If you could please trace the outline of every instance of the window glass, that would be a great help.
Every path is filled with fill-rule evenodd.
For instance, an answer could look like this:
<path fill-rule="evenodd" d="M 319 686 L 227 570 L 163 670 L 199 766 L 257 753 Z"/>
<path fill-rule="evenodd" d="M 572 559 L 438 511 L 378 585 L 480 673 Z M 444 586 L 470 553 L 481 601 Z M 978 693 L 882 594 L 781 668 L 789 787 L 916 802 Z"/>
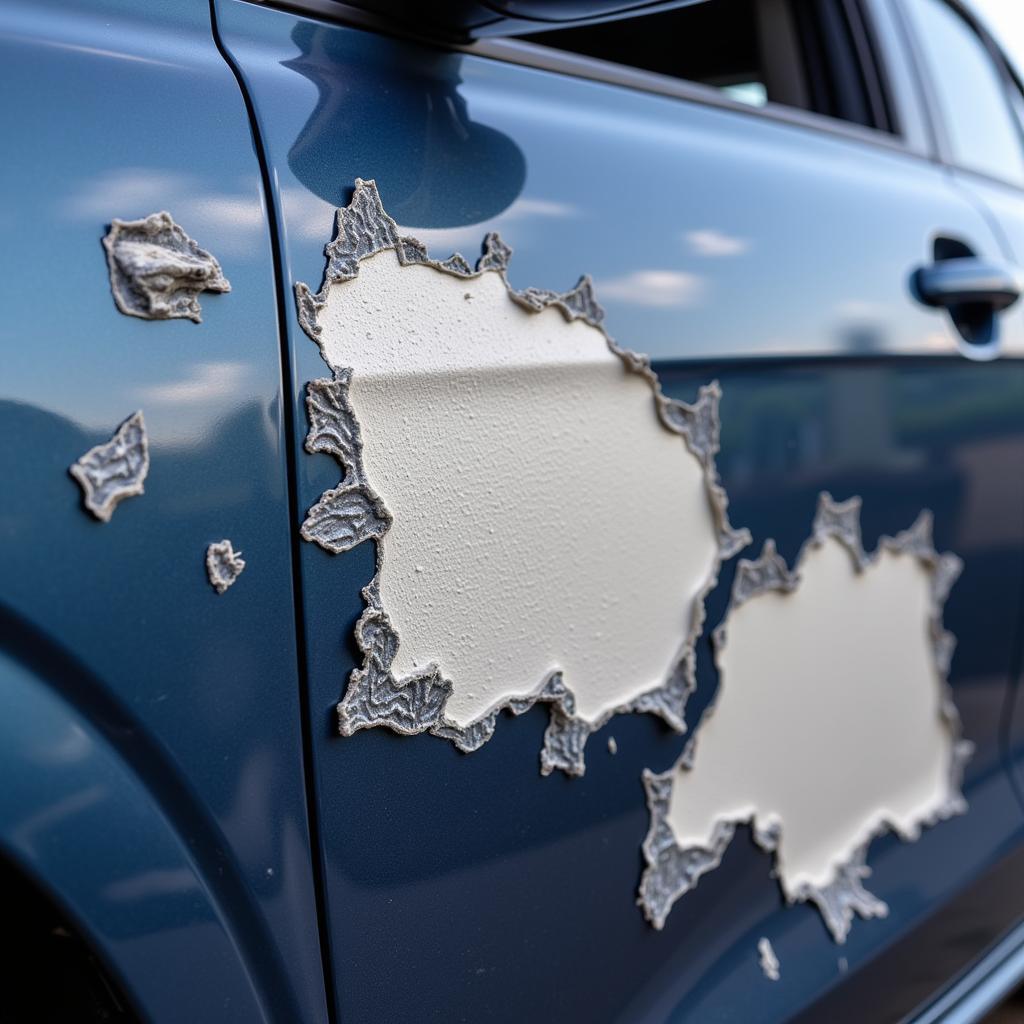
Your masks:
<path fill-rule="evenodd" d="M 768 102 L 805 109 L 865 125 L 887 128 L 870 108 L 863 73 L 854 46 L 845 7 L 834 0 L 705 0 L 688 6 L 591 25 L 536 33 L 523 37 L 532 42 L 717 88 L 733 100 L 762 107 Z"/>
<path fill-rule="evenodd" d="M 942 0 L 908 0 L 907 4 L 937 97 L 954 160 L 960 165 L 1020 184 L 1024 184 L 1024 158 L 1020 134 L 1005 92 L 1003 78 L 985 45 L 965 20 Z"/>
<path fill-rule="evenodd" d="M 587 26 L 543 32 L 525 37 L 541 44 L 668 75 L 726 90 L 747 102 L 763 104 L 767 97 L 767 83 L 760 52 L 759 28 L 756 16 L 756 0 L 711 0 L 705 3 L 652 15 L 648 14 Z"/>

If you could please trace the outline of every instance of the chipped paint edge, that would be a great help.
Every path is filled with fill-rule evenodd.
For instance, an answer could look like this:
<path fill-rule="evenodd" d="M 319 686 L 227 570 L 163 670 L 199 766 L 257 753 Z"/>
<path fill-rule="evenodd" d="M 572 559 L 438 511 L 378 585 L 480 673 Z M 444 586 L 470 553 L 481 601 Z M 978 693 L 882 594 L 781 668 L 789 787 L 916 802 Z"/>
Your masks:
<path fill-rule="evenodd" d="M 123 314 L 145 320 L 156 321 L 172 319 L 187 319 L 198 324 L 202 322 L 201 309 L 198 302 L 198 295 L 206 291 L 223 294 L 231 291 L 230 283 L 224 274 L 220 262 L 209 251 L 202 248 L 174 219 L 168 211 L 162 210 L 135 220 L 112 218 L 107 232 L 101 240 L 105 251 L 111 290 L 117 309 Z M 121 233 L 127 230 L 144 230 L 150 222 L 159 222 L 165 230 L 180 231 L 186 245 L 194 254 L 211 262 L 216 272 L 213 282 L 200 288 L 194 298 L 196 311 L 178 316 L 162 316 L 132 308 L 125 300 L 117 284 L 117 277 L 122 272 L 116 261 L 115 248 Z"/>
<path fill-rule="evenodd" d="M 82 455 L 67 469 L 81 489 L 83 505 L 95 518 L 105 523 L 109 522 L 118 504 L 125 499 L 144 494 L 144 483 L 150 469 L 149 440 L 143 413 L 141 408 L 123 420 L 108 440 L 95 445 Z M 105 502 L 97 503 L 92 499 L 92 486 L 83 464 L 89 457 L 114 443 L 120 434 L 135 422 L 140 429 L 140 445 L 143 461 L 142 468 L 135 481 L 110 495 Z"/>
<path fill-rule="evenodd" d="M 780 962 L 770 940 L 766 937 L 761 937 L 758 941 L 757 946 L 759 965 L 764 976 L 771 981 L 780 981 Z"/>
<path fill-rule="evenodd" d="M 243 552 L 234 550 L 233 545 L 229 538 L 208 545 L 205 555 L 205 563 L 208 580 L 218 595 L 225 593 L 238 579 L 246 567 L 246 561 L 241 557 Z M 230 568 L 234 574 L 225 579 L 221 579 L 217 572 L 218 566 L 218 559 L 222 559 Z"/>
<path fill-rule="evenodd" d="M 580 318 L 602 333 L 611 352 L 650 385 L 661 425 L 682 437 L 689 451 L 701 464 L 719 546 L 709 576 L 695 597 L 692 624 L 665 682 L 602 715 L 591 724 L 575 716 L 575 698 L 557 671 L 545 678 L 530 696 L 506 699 L 464 727 L 444 718 L 444 706 L 453 688 L 434 664 L 398 680 L 390 671 L 399 640 L 381 603 L 379 583 L 382 561 L 381 544 L 377 544 L 375 575 L 362 592 L 366 607 L 356 626 L 356 640 L 363 657 L 363 665 L 352 672 L 346 692 L 337 706 L 340 733 L 347 736 L 361 729 L 383 724 L 404 735 L 426 732 L 451 740 L 463 752 L 475 751 L 492 737 L 501 710 L 518 716 L 539 702 L 549 704 L 550 717 L 541 754 L 542 775 L 560 769 L 573 777 L 585 774 L 584 749 L 588 737 L 619 713 L 648 712 L 656 714 L 677 732 L 685 732 L 684 708 L 695 686 L 695 645 L 704 627 L 706 597 L 716 585 L 722 563 L 750 543 L 749 530 L 732 528 L 728 518 L 728 499 L 716 473 L 715 456 L 719 449 L 721 389 L 717 381 L 701 386 L 694 405 L 666 397 L 648 357 L 619 346 L 603 327 L 604 312 L 594 297 L 591 279 L 584 274 L 570 291 L 561 293 L 539 288 L 513 289 L 506 276 L 512 251 L 496 232 L 486 234 L 475 270 L 458 252 L 441 262 L 430 258 L 420 240 L 399 235 L 397 224 L 384 210 L 374 181 L 357 178 L 349 206 L 336 210 L 335 237 L 324 249 L 328 261 L 321 290 L 315 294 L 302 281 L 294 284 L 299 323 L 310 338 L 320 346 L 322 329 L 318 320 L 332 285 L 356 278 L 361 261 L 387 249 L 395 251 L 402 266 L 421 264 L 461 278 L 476 278 L 486 272 L 498 272 L 510 299 L 534 314 L 553 306 L 570 322 Z M 379 523 L 348 544 L 323 546 L 334 554 L 349 549 L 367 539 L 380 540 L 392 519 L 365 477 L 359 424 L 347 397 L 352 368 L 343 368 L 306 386 L 310 423 L 305 450 L 332 454 L 342 467 L 342 487 L 326 492 L 310 511 L 310 518 L 324 511 L 324 502 L 344 488 L 358 490 L 376 511 Z M 316 393 L 332 389 L 333 424 L 315 416 Z M 306 519 L 300 532 L 305 540 L 317 541 Z"/>
<path fill-rule="evenodd" d="M 808 550 L 819 547 L 832 536 L 848 550 L 858 575 L 875 563 L 884 551 L 914 555 L 932 571 L 929 599 L 929 634 L 941 692 L 940 715 L 950 734 L 952 745 L 946 798 L 931 814 L 919 820 L 910 832 L 901 832 L 883 816 L 869 827 L 847 861 L 837 867 L 830 884 L 819 887 L 804 883 L 791 894 L 782 893 L 788 904 L 811 901 L 817 906 L 835 943 L 844 944 L 855 912 L 864 919 L 887 916 L 888 906 L 864 887 L 863 882 L 872 872 L 865 861 L 871 841 L 892 830 L 908 841 L 916 840 L 924 829 L 968 810 L 962 787 L 964 769 L 974 750 L 974 743 L 963 738 L 960 715 L 954 703 L 948 675 L 956 640 L 942 624 L 944 603 L 964 564 L 952 553 L 938 554 L 932 540 L 933 513 L 923 509 L 911 527 L 893 537 L 883 536 L 872 556 L 863 547 L 860 525 L 861 498 L 855 497 L 836 503 L 828 492 L 821 492 L 811 534 L 801 548 L 792 571 L 777 552 L 773 539 L 767 539 L 758 560 L 739 560 L 728 609 L 713 634 L 716 668 L 724 645 L 730 612 L 762 592 L 794 592 L 800 581 L 799 569 Z M 775 854 L 783 825 L 777 818 L 758 823 L 749 817 L 717 821 L 708 847 L 679 848 L 667 818 L 673 783 L 677 771 L 692 769 L 700 733 L 698 728 L 675 764 L 661 775 L 645 769 L 643 779 L 651 824 L 642 846 L 645 865 L 637 901 L 649 922 L 660 931 L 676 901 L 696 885 L 702 875 L 718 867 L 739 823 L 751 825 L 754 841 L 766 852 Z M 704 718 L 715 713 L 717 693 Z"/>

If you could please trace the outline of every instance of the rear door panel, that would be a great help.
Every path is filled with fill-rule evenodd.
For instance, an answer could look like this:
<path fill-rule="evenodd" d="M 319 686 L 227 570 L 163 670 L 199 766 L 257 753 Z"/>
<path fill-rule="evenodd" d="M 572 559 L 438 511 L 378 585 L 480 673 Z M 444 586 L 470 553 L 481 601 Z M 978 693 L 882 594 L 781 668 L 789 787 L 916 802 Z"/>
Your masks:
<path fill-rule="evenodd" d="M 894 1017 L 912 1007 L 1012 921 L 1016 905 L 989 907 L 968 940 L 965 927 L 940 928 L 938 908 L 984 875 L 1020 838 L 1021 814 L 999 756 L 999 729 L 1018 618 L 1024 539 L 998 506 L 999 481 L 1024 467 L 1024 362 L 972 363 L 958 354 L 952 326 L 909 296 L 909 277 L 940 233 L 963 238 L 993 259 L 1000 250 L 985 220 L 932 165 L 894 150 L 823 131 L 418 46 L 228 0 L 216 7 L 221 38 L 250 92 L 277 195 L 284 283 L 321 281 L 335 207 L 347 203 L 356 177 L 375 178 L 388 211 L 440 259 L 456 248 L 472 259 L 485 232 L 498 229 L 514 249 L 512 284 L 568 289 L 581 271 L 592 274 L 610 333 L 623 344 L 652 355 L 666 393 L 690 401 L 699 385 L 717 377 L 723 387 L 720 468 L 735 525 L 751 528 L 755 552 L 771 536 L 789 561 L 809 532 L 818 491 L 864 498 L 864 544 L 908 527 L 923 506 L 936 512 L 936 547 L 958 552 L 967 566 L 946 607 L 946 624 L 960 640 L 951 678 L 967 736 L 978 746 L 965 783 L 971 810 L 907 845 L 888 835 L 871 846 L 871 888 L 891 905 L 888 919 L 855 923 L 845 948 L 836 947 L 809 906 L 784 907 L 768 860 L 741 831 L 722 863 L 677 905 L 661 934 L 647 926 L 635 902 L 648 819 L 640 773 L 670 767 L 686 741 L 646 715 L 616 718 L 590 742 L 584 778 L 540 777 L 536 762 L 546 721 L 542 709 L 499 721 L 493 740 L 469 756 L 430 736 L 407 738 L 379 729 L 338 737 L 333 709 L 357 660 L 351 633 L 375 564 L 370 544 L 336 557 L 303 543 L 301 574 L 318 815 L 336 1001 L 342 1020 L 782 1020 L 835 992 L 853 1019 L 872 1019 L 882 998 Z M 291 308 L 288 319 L 297 446 L 305 434 L 304 383 L 327 372 Z M 686 713 L 691 729 L 716 689 L 708 636 L 723 612 L 735 564 L 726 563 L 698 649 L 698 687 Z M 339 481 L 334 461 L 298 453 L 300 512 Z M 866 968 L 903 937 L 916 974 L 880 993 Z M 783 984 L 768 984 L 758 968 L 756 942 L 769 935 L 783 965 Z M 1024 353 L 1024 337 L 1015 322 L 1005 341 L 1007 352 Z"/>

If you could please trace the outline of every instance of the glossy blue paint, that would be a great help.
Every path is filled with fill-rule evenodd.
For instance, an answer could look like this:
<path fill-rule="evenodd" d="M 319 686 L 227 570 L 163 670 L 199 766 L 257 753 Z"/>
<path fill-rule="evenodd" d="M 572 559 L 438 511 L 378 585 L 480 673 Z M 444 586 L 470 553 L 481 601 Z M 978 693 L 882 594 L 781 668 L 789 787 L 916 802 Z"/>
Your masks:
<path fill-rule="evenodd" d="M 316 790 L 337 1013 L 341 1021 L 436 1020 L 771 1021 L 829 1008 L 828 1020 L 894 1018 L 913 1009 L 1017 918 L 1020 901 L 978 904 L 975 916 L 943 915 L 943 905 L 990 874 L 1019 847 L 1023 819 L 1000 755 L 1000 731 L 1020 618 L 1024 521 L 998 502 L 1002 480 L 1024 470 L 1024 362 L 977 365 L 962 358 L 945 315 L 916 304 L 907 283 L 939 234 L 961 239 L 986 258 L 1006 257 L 984 211 L 955 188 L 944 171 L 917 156 L 799 127 L 473 57 L 445 54 L 233 0 L 216 0 L 219 32 L 249 91 L 274 180 L 285 282 L 319 281 L 336 205 L 346 202 L 354 177 L 375 177 L 389 212 L 442 256 L 457 248 L 472 257 L 485 231 L 498 229 L 515 250 L 512 283 L 560 287 L 591 271 L 618 340 L 654 355 L 667 392 L 686 399 L 713 376 L 724 384 L 722 470 L 736 524 L 751 527 L 756 545 L 773 535 L 790 559 L 809 531 L 817 490 L 863 495 L 865 541 L 905 528 L 923 505 L 935 511 L 937 544 L 961 553 L 968 565 L 947 606 L 947 624 L 960 638 L 952 680 L 968 735 L 979 747 L 966 779 L 971 811 L 908 846 L 888 836 L 871 846 L 872 888 L 892 905 L 888 920 L 856 923 L 847 946 L 834 947 L 812 908 L 784 909 L 766 858 L 742 836 L 656 934 L 633 905 L 647 820 L 639 773 L 671 764 L 685 742 L 642 715 L 617 719 L 591 741 L 583 780 L 538 776 L 543 711 L 501 721 L 494 739 L 470 757 L 428 737 L 408 740 L 377 729 L 343 740 L 335 734 L 333 707 L 355 662 L 351 634 L 374 557 L 369 545 L 337 558 L 305 544 L 300 557 Z M 288 311 L 293 414 L 302 440 L 301 384 L 328 371 Z M 696 721 L 717 684 L 706 638 L 721 616 L 733 570 L 729 565 L 711 601 L 690 720 Z M 331 460 L 297 453 L 298 504 L 308 508 L 338 477 Z M 781 957 L 784 983 L 769 985 L 757 968 L 756 941 L 765 934 Z M 872 972 L 888 951 L 916 972 L 879 991 Z M 1005 353 L 1024 353 L 1023 325 L 1014 316 L 999 323 Z M 449 145 L 458 123 L 489 152 Z M 618 756 L 606 754 L 606 736 L 617 738 Z"/>
<path fill-rule="evenodd" d="M 950 162 L 949 173 L 958 188 L 992 220 L 1006 257 L 1018 266 L 1024 264 L 1024 187 L 959 166 L 946 128 L 937 132 L 941 156 Z M 1005 753 L 1011 766 L 1018 795 L 1024 806 L 1024 702 L 1020 694 L 1024 683 L 1024 633 L 1023 629 L 1017 639 L 1012 671 L 1015 682 L 1004 732 Z M 940 83 L 936 80 L 937 66 L 919 36 L 912 34 L 903 34 L 904 45 L 902 60 L 916 70 L 922 84 L 922 97 L 938 120 L 941 114 Z M 1003 508 L 1003 521 L 1016 524 L 1024 522 L 1024 475 L 1010 474 L 998 481 L 998 503 Z M 1012 129 L 1020 126 L 1024 102 L 1024 92 L 1017 81 L 1000 68 L 998 46 L 990 39 L 988 56 L 992 59 L 996 79 L 1000 80 L 1013 118 Z M 965 37 L 979 28 L 973 23 L 970 8 L 966 8 L 967 19 L 958 19 L 958 32 Z M 1007 142 L 1024 155 L 1024 137 L 1018 131 Z M 1007 315 L 1024 325 L 1024 309 L 1019 304 Z M 1017 602 L 1018 621 L 1024 621 L 1024 598 L 1024 594 Z M 963 68 L 953 67 L 952 74 L 963 76 Z M 917 27 L 924 32 L 929 26 L 925 20 Z"/>
<path fill-rule="evenodd" d="M 118 749 L 110 718 L 103 722 L 107 735 L 90 722 L 100 708 L 110 710 L 101 685 L 63 654 L 47 648 L 43 640 L 29 655 L 49 664 L 57 678 L 36 675 L 9 657 L 0 656 L 0 769 L 6 782 L 0 793 L 0 849 L 68 908 L 107 960 L 135 1004 L 147 1008 L 154 1018 L 245 1022 L 274 1020 L 263 1008 L 256 963 L 247 960 L 232 926 L 230 887 L 220 884 L 209 828 L 188 820 L 188 801 L 179 790 L 164 808 L 153 793 L 153 777 L 165 783 L 174 770 L 146 738 L 128 745 L 141 763 L 131 763 Z M 59 692 L 65 687 L 93 695 L 88 715 L 63 699 Z M 5 628 L 24 628 L 5 619 Z"/>
<path fill-rule="evenodd" d="M 1012 992 L 1024 974 L 1024 927 L 1017 927 L 962 979 L 922 1014 L 916 1024 L 971 1024 L 980 1020 Z"/>
<path fill-rule="evenodd" d="M 92 776 L 112 780 L 90 806 L 53 824 L 53 848 L 17 847 L 19 855 L 77 914 L 111 960 L 125 965 L 148 1020 L 324 1020 L 325 1008 L 304 790 L 286 461 L 282 438 L 280 353 L 272 253 L 256 157 L 242 95 L 212 36 L 208 4 L 195 0 L 145 5 L 93 0 L 79 4 L 7 3 L 0 11 L 0 114 L 3 259 L 0 392 L 0 607 L 6 627 L 0 651 L 45 661 L 56 648 L 70 652 L 93 685 L 84 688 L 60 671 L 36 679 L 37 694 L 5 692 L 5 731 L 25 730 L 25 745 L 4 749 L 5 802 L 19 815 L 34 798 L 60 811 L 58 787 L 65 781 L 70 800 Z M 142 321 L 116 312 L 101 241 L 111 217 L 136 218 L 163 209 L 220 259 L 233 291 L 202 297 L 203 323 Z M 137 408 L 144 409 L 152 448 L 145 495 L 124 502 L 105 525 L 85 513 L 69 465 Z M 226 536 L 244 553 L 248 568 L 230 592 L 218 597 L 205 577 L 204 548 Z M 83 737 L 83 757 L 34 780 L 27 757 L 58 757 L 72 727 Z M 119 903 L 100 879 L 128 887 Z M 195 968 L 188 991 L 177 966 Z M 97 721 L 108 709 L 117 727 Z M 68 706 L 56 711 L 54 687 Z"/>
<path fill-rule="evenodd" d="M 1018 198 L 952 176 L 915 155 L 776 122 L 387 39 L 232 0 L 215 0 L 221 42 L 249 91 L 265 150 L 256 153 L 239 85 L 215 44 L 206 2 L 95 0 L 74 6 L 13 1 L 0 10 L 0 132 L 18 157 L 0 162 L 0 225 L 7 240 L 0 327 L 0 580 L 0 852 L 16 860 L 76 918 L 150 1020 L 326 1020 L 312 865 L 322 858 L 332 1000 L 341 1021 L 522 1020 L 671 1021 L 895 1018 L 928 998 L 1019 916 L 1023 817 L 1003 760 L 1008 684 L 1020 661 L 1024 510 L 1012 483 L 1024 476 L 1024 360 L 977 366 L 962 359 L 945 315 L 914 303 L 907 283 L 940 232 L 995 260 L 1017 251 Z M 857 922 L 846 948 L 833 946 L 813 909 L 784 909 L 767 860 L 744 835 L 656 934 L 633 905 L 647 820 L 639 772 L 669 766 L 684 742 L 643 715 L 615 720 L 591 742 L 585 779 L 538 776 L 543 712 L 501 721 L 494 740 L 470 758 L 440 741 L 372 731 L 342 741 L 332 711 L 353 662 L 351 632 L 373 564 L 369 546 L 340 558 L 304 544 L 298 570 L 304 615 L 296 649 L 287 459 L 295 457 L 299 512 L 337 481 L 334 463 L 301 453 L 303 382 L 328 372 L 287 306 L 287 389 L 282 388 L 275 285 L 318 280 L 334 214 L 356 175 L 376 177 L 389 210 L 437 251 L 473 252 L 486 230 L 497 229 L 516 247 L 513 283 L 562 286 L 591 271 L 618 339 L 656 356 L 665 390 L 684 399 L 714 375 L 724 383 L 722 472 L 736 521 L 792 558 L 810 525 L 817 490 L 863 495 L 865 542 L 908 525 L 924 504 L 936 512 L 936 542 L 967 562 L 947 607 L 947 624 L 960 638 L 952 680 L 968 736 L 979 745 L 965 785 L 972 810 L 907 846 L 888 836 L 872 845 L 873 887 L 893 908 L 887 921 Z M 233 292 L 202 297 L 204 324 L 139 322 L 115 312 L 99 241 L 111 217 L 139 217 L 164 207 L 221 260 Z M 101 526 L 85 514 L 67 466 L 141 405 L 151 431 L 152 467 L 145 490 Z M 233 590 L 218 598 L 204 578 L 204 546 L 228 536 L 249 563 Z M 722 615 L 733 566 L 712 596 L 690 720 L 695 725 L 718 685 L 706 637 Z M 303 685 L 321 843 L 311 850 L 303 778 Z M 283 283 L 276 280 L 258 156 L 269 163 Z M 756 965 L 759 937 L 772 939 L 785 980 L 769 985 Z M 1001 321 L 1003 351 L 1024 355 L 1024 314 Z"/>
<path fill-rule="evenodd" d="M 1018 266 L 1024 264 L 1024 190 L 967 172 L 957 171 L 955 175 L 959 186 L 994 217 L 1003 236 L 1005 249 Z M 1024 806 L 1024 700 L 1021 695 L 1024 684 L 1024 632 L 1019 636 L 1014 667 L 1016 682 L 1014 697 L 1014 709 L 1006 731 L 1007 755 L 1013 766 L 1019 794 Z M 1008 475 L 998 482 L 998 500 L 1007 522 L 1024 523 L 1024 474 Z M 1024 325 L 1024 310 L 1019 305 L 1007 313 Z M 1018 621 L 1024 623 L 1024 593 L 1016 604 Z"/>

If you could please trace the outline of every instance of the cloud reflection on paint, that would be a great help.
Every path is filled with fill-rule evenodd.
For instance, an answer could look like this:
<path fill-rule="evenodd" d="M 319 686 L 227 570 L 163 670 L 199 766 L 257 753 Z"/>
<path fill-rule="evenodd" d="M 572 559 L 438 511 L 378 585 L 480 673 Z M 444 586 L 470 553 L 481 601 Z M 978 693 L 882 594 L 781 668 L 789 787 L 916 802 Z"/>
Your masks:
<path fill-rule="evenodd" d="M 75 220 L 94 220 L 101 230 L 112 218 L 133 219 L 167 209 L 186 231 L 217 256 L 239 257 L 260 252 L 260 246 L 269 244 L 269 235 L 264 227 L 266 219 L 257 179 L 238 181 L 237 191 L 211 191 L 203 180 L 197 176 L 138 167 L 107 171 L 87 181 L 60 206 L 60 213 Z"/>
<path fill-rule="evenodd" d="M 507 210 L 490 221 L 450 228 L 427 228 L 398 225 L 402 233 L 416 237 L 425 244 L 433 255 L 442 257 L 459 250 L 472 260 L 478 253 L 485 234 L 489 231 L 503 231 L 508 225 L 530 221 L 547 221 L 571 218 L 579 215 L 579 210 L 571 204 L 556 201 L 524 196 L 516 199 Z M 292 187 L 282 187 L 281 194 L 287 232 L 291 237 L 322 243 L 323 239 L 332 237 L 336 210 L 328 202 L 305 190 Z"/>
<path fill-rule="evenodd" d="M 706 289 L 706 282 L 703 277 L 688 272 L 659 269 L 646 269 L 632 272 L 618 277 L 595 282 L 595 289 L 599 301 L 610 300 L 652 308 L 670 308 L 691 307 L 699 304 Z"/>
<path fill-rule="evenodd" d="M 450 228 L 402 228 L 403 232 L 413 235 L 425 243 L 433 254 L 440 255 L 457 250 L 474 257 L 478 254 L 485 233 L 489 231 L 503 232 L 509 225 L 532 220 L 550 221 L 572 218 L 579 215 L 578 209 L 571 204 L 538 198 L 523 196 L 515 200 L 507 210 L 489 222 Z"/>
<path fill-rule="evenodd" d="M 704 228 L 685 232 L 683 237 L 692 251 L 700 256 L 711 257 L 725 257 L 743 254 L 750 249 L 752 243 L 747 239 L 731 235 L 713 228 Z"/>
<path fill-rule="evenodd" d="M 333 235 L 333 225 L 335 218 L 335 209 L 329 202 L 302 188 L 282 186 L 280 190 L 280 196 L 284 217 L 284 226 L 289 236 L 307 241 L 320 241 Z"/>
<path fill-rule="evenodd" d="M 136 393 L 140 401 L 151 404 L 190 404 L 211 403 L 229 399 L 241 392 L 251 368 L 246 363 L 229 361 L 214 361 L 195 364 L 184 378 L 175 381 L 139 388 Z"/>

